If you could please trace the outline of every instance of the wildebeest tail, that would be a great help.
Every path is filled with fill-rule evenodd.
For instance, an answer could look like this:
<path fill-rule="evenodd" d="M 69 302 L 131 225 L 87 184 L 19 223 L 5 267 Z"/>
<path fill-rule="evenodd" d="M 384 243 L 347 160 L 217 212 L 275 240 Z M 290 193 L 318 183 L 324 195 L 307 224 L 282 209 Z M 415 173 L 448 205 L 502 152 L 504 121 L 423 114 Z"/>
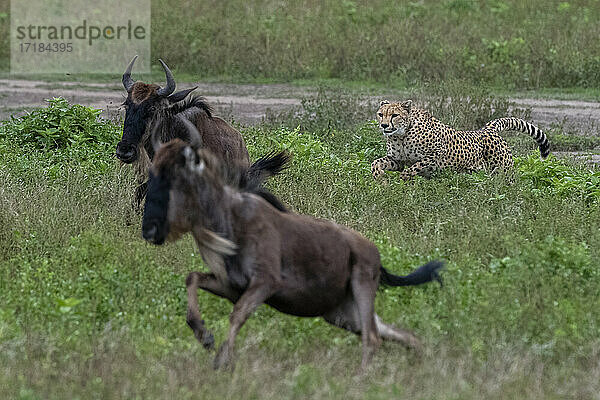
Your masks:
<path fill-rule="evenodd" d="M 248 186 L 254 188 L 258 188 L 270 177 L 279 173 L 284 169 L 285 169 L 291 157 L 287 151 L 276 152 L 274 151 L 260 158 L 249 167 L 248 172 Z"/>
<path fill-rule="evenodd" d="M 287 167 L 287 163 L 290 161 L 291 157 L 287 151 L 276 152 L 274 151 L 257 160 L 249 167 L 245 176 L 244 175 L 242 185 L 246 191 L 252 192 L 260 196 L 280 211 L 287 212 L 286 208 L 277 197 L 267 190 L 263 185 L 268 178 L 279 173 Z"/>
<path fill-rule="evenodd" d="M 444 267 L 444 262 L 440 261 L 431 261 L 426 264 L 418 268 L 408 275 L 402 276 L 395 275 L 389 272 L 381 265 L 380 271 L 381 270 L 380 284 L 390 286 L 402 286 L 417 285 L 433 281 L 439 282 L 440 286 L 444 286 L 438 271 Z"/>
<path fill-rule="evenodd" d="M 483 129 L 487 129 L 491 128 L 495 132 L 500 132 L 506 130 L 514 130 L 529 134 L 536 142 L 539 148 L 540 152 L 542 158 L 546 158 L 550 152 L 549 147 L 550 147 L 548 139 L 541 129 L 521 119 L 512 117 L 506 117 L 493 120 L 487 123 Z"/>

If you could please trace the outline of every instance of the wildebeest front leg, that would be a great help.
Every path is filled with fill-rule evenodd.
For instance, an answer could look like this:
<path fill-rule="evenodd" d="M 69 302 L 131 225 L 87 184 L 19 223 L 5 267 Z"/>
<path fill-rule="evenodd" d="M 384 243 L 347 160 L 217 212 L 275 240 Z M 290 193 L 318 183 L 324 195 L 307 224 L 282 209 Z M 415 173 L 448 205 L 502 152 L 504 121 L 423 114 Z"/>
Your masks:
<path fill-rule="evenodd" d="M 206 329 L 200 313 L 199 308 L 197 293 L 198 288 L 205 290 L 217 295 L 228 299 L 233 302 L 237 301 L 240 295 L 229 288 L 224 286 L 213 274 L 209 274 L 196 272 L 191 272 L 186 279 L 186 283 L 188 298 L 188 303 L 187 316 L 186 320 L 188 325 L 193 331 L 196 338 L 205 348 L 210 349 L 214 347 L 214 337 L 211 332 Z"/>
<path fill-rule="evenodd" d="M 230 317 L 230 327 L 227 339 L 220 348 L 214 362 L 214 368 L 217 369 L 231 363 L 236 337 L 240 329 L 249 317 L 264 301 L 270 297 L 273 292 L 272 288 L 267 284 L 263 282 L 253 284 L 252 281 L 250 285 L 235 304 Z"/>

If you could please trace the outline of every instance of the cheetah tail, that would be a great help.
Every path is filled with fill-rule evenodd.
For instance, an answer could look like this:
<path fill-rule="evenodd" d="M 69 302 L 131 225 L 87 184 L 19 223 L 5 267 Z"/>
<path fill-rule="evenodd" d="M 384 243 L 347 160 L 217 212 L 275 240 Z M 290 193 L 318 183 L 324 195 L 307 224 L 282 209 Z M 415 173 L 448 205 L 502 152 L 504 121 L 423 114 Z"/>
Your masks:
<path fill-rule="evenodd" d="M 542 130 L 531 124 L 521 119 L 512 117 L 505 118 L 501 118 L 488 122 L 484 128 L 491 128 L 496 132 L 500 132 L 506 130 L 514 130 L 529 134 L 537 143 L 540 151 L 541 156 L 544 160 L 549 155 L 550 151 L 550 145 L 547 136 Z"/>

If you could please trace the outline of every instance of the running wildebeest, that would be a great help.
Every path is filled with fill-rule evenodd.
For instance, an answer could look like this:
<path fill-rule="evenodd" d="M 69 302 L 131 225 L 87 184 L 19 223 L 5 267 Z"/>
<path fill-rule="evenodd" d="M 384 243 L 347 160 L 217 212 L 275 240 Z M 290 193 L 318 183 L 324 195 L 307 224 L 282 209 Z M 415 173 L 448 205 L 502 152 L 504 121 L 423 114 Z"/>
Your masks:
<path fill-rule="evenodd" d="M 361 368 L 367 365 L 381 338 L 400 342 L 411 348 L 419 348 L 419 341 L 411 332 L 393 327 L 383 322 L 374 312 L 374 300 L 378 286 L 382 284 L 393 286 L 415 285 L 439 279 L 438 270 L 444 265 L 437 261 L 429 262 L 405 277 L 393 275 L 382 266 L 378 249 L 373 243 L 352 230 L 327 220 L 319 220 L 309 216 L 281 212 L 260 197 L 224 184 L 226 176 L 220 161 L 207 151 L 175 139 L 159 147 L 151 169 L 142 225 L 142 234 L 145 240 L 158 245 L 176 239 L 191 231 L 203 259 L 212 273 L 191 272 L 186 279 L 188 298 L 187 322 L 197 339 L 206 347 L 212 347 L 214 338 L 204 325 L 199 309 L 197 292 L 200 288 L 231 301 L 234 305 L 227 339 L 220 348 L 214 361 L 215 369 L 231 362 L 236 335 L 247 319 L 260 304 L 265 303 L 284 313 L 300 316 L 321 316 L 331 324 L 362 335 L 363 350 Z M 194 131 L 193 125 L 187 123 L 189 130 Z"/>
<path fill-rule="evenodd" d="M 138 56 L 134 56 L 122 77 L 123 86 L 127 91 L 127 97 L 124 103 L 126 109 L 122 140 L 116 145 L 116 158 L 127 164 L 135 163 L 138 185 L 135 195 L 134 203 L 139 207 L 147 189 L 147 174 L 149 166 L 154 157 L 154 151 L 150 138 L 152 132 L 156 132 L 159 142 L 167 142 L 172 139 L 179 138 L 186 142 L 190 141 L 189 131 L 185 127 L 184 120 L 191 121 L 200 135 L 198 142 L 204 148 L 208 149 L 226 165 L 233 165 L 235 169 L 239 167 L 246 169 L 249 179 L 260 184 L 268 177 L 278 172 L 289 159 L 281 153 L 267 155 L 251 165 L 248 152 L 241 134 L 224 120 L 213 115 L 211 107 L 204 98 L 194 96 L 188 97 L 195 88 L 174 92 L 176 85 L 172 72 L 163 61 L 159 60 L 165 72 L 167 84 L 163 89 L 159 85 L 133 81 L 130 74 Z"/>

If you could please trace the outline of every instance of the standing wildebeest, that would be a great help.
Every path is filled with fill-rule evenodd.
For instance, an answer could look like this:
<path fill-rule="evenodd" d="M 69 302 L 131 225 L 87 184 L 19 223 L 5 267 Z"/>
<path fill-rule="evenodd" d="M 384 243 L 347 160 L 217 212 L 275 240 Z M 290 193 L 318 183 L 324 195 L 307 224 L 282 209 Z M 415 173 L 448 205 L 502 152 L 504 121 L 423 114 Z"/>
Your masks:
<path fill-rule="evenodd" d="M 365 367 L 382 338 L 401 342 L 411 348 L 419 347 L 419 341 L 412 333 L 386 324 L 374 313 L 374 300 L 379 283 L 393 286 L 414 285 L 438 279 L 437 270 L 442 267 L 442 262 L 430 262 L 407 276 L 396 276 L 384 269 L 376 246 L 353 230 L 326 220 L 319 220 L 309 216 L 281 212 L 260 197 L 224 184 L 224 174 L 219 161 L 206 150 L 195 148 L 176 138 L 159 148 L 152 164 L 142 224 L 143 238 L 155 244 L 162 244 L 166 240 L 177 240 L 183 233 L 191 232 L 211 273 L 192 272 L 187 276 L 188 305 L 187 322 L 198 340 L 206 347 L 211 347 L 214 339 L 201 320 L 196 290 L 200 288 L 234 302 L 228 337 L 216 356 L 214 364 L 216 369 L 230 361 L 237 333 L 250 315 L 260 304 L 265 303 L 284 313 L 300 316 L 321 316 L 329 323 L 362 335 L 363 350 L 361 368 Z"/>
<path fill-rule="evenodd" d="M 157 85 L 134 81 L 131 77 L 131 72 L 137 57 L 136 55 L 127 67 L 122 80 L 127 93 L 127 98 L 124 103 L 126 110 L 123 136 L 116 148 L 116 156 L 123 162 L 128 164 L 135 163 L 138 177 L 138 186 L 135 196 L 135 201 L 138 206 L 143 198 L 147 188 L 146 182 L 148 167 L 154 156 L 154 151 L 150 138 L 150 132 L 157 132 L 158 140 L 166 142 L 177 137 L 188 143 L 191 139 L 183 121 L 190 121 L 200 134 L 198 141 L 202 147 L 208 149 L 226 164 L 247 169 L 248 180 L 260 185 L 265 179 L 281 170 L 288 159 L 283 153 L 268 155 L 250 166 L 249 155 L 240 132 L 235 129 L 221 118 L 213 116 L 211 106 L 201 97 L 186 98 L 195 88 L 186 89 L 174 93 L 176 85 L 172 72 L 163 61 L 159 60 L 165 72 L 167 83 L 164 89 Z"/>

